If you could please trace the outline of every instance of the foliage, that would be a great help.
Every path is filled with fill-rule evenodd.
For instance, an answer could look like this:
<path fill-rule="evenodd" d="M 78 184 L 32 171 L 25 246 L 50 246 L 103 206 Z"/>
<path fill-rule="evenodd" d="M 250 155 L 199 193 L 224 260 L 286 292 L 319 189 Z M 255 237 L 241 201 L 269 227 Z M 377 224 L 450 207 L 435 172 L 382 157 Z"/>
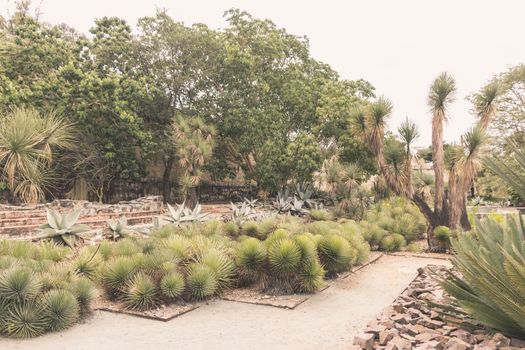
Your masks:
<path fill-rule="evenodd" d="M 0 118 L 0 167 L 2 171 L 0 179 L 4 181 L 14 196 L 20 198 L 23 202 L 35 203 L 43 199 L 53 183 L 52 165 L 58 150 L 71 148 L 73 143 L 73 131 L 70 124 L 54 112 L 48 112 L 41 114 L 34 109 L 24 109 L 18 108 Z"/>
<path fill-rule="evenodd" d="M 89 230 L 89 226 L 82 224 L 77 224 L 76 222 L 81 213 L 81 209 L 77 209 L 67 214 L 61 214 L 57 211 L 53 209 L 47 209 L 47 223 L 40 226 L 40 231 L 37 237 L 39 239 L 50 239 L 64 244 L 70 247 L 73 247 L 78 239 L 81 239 L 80 234 Z"/>
<path fill-rule="evenodd" d="M 476 222 L 476 230 L 474 234 L 466 233 L 459 233 L 457 238 L 452 240 L 454 255 L 452 261 L 462 276 L 450 274 L 446 280 L 442 281 L 442 285 L 448 293 L 456 298 L 460 306 L 474 319 L 491 328 L 498 330 L 515 337 L 523 337 L 525 326 L 524 322 L 525 314 L 522 307 L 523 303 L 523 281 L 525 274 L 523 267 L 525 263 L 524 238 L 524 228 L 523 219 L 517 216 L 508 218 L 507 224 L 500 224 L 490 218 Z"/>
<path fill-rule="evenodd" d="M 193 210 L 186 206 L 185 202 L 177 206 L 177 209 L 173 208 L 171 205 L 167 204 L 168 210 L 168 215 L 161 218 L 166 221 L 175 225 L 180 225 L 184 223 L 193 222 L 201 222 L 207 219 L 207 214 L 201 213 L 202 209 L 201 205 L 197 203 Z"/>
<path fill-rule="evenodd" d="M 127 224 L 127 219 L 124 217 L 122 217 L 117 220 L 108 220 L 107 222 L 108 226 L 109 236 L 112 240 L 116 241 L 118 239 L 127 237 L 130 233 L 131 231 L 128 229 Z"/>

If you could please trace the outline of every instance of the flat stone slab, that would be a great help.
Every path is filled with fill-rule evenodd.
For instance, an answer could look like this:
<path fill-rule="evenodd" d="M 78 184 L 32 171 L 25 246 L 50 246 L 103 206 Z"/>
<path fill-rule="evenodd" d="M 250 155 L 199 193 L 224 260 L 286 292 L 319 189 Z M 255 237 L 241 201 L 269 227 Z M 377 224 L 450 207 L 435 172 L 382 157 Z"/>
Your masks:
<path fill-rule="evenodd" d="M 168 321 L 198 308 L 205 303 L 174 303 L 162 306 L 155 309 L 143 311 L 139 311 L 127 309 L 123 304 L 106 300 L 99 299 L 95 303 L 93 309 L 96 310 L 130 315 L 160 321 Z"/>

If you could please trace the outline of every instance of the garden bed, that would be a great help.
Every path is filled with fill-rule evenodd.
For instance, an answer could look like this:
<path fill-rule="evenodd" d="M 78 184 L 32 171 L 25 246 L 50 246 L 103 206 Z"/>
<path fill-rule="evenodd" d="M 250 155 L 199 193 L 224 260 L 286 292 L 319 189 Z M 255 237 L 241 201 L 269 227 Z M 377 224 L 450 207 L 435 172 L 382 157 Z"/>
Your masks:
<path fill-rule="evenodd" d="M 449 321 L 439 313 L 429 307 L 429 302 L 444 305 L 454 304 L 454 300 L 444 292 L 433 275 L 445 276 L 447 268 L 443 266 L 429 265 L 419 270 L 419 274 L 392 304 L 388 307 L 373 321 L 369 323 L 364 333 L 355 337 L 352 349 L 360 349 L 371 350 L 375 349 L 402 350 L 429 350 L 434 349 L 479 350 L 499 349 L 514 350 L 525 348 L 525 341 L 506 337 L 500 333 L 492 333 L 484 329 L 468 330 L 457 327 L 463 320 Z"/>
<path fill-rule="evenodd" d="M 199 303 L 195 302 L 183 302 L 171 303 L 167 305 L 161 305 L 157 308 L 149 310 L 141 311 L 133 310 L 126 308 L 126 306 L 120 303 L 100 298 L 93 303 L 93 310 L 97 310 L 102 311 L 118 313 L 141 317 L 154 320 L 163 321 L 168 321 L 194 310 L 205 304 L 202 302 Z"/>

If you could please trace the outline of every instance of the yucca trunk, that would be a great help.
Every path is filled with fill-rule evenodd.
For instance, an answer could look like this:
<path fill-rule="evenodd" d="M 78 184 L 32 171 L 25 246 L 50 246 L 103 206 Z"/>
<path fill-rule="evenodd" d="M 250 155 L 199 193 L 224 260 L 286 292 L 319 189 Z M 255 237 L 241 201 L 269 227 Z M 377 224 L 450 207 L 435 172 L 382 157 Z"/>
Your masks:
<path fill-rule="evenodd" d="M 443 123 L 444 115 L 439 112 L 432 117 L 432 155 L 433 167 L 435 178 L 435 183 L 434 210 L 437 215 L 441 215 L 443 210 L 444 194 L 445 194 L 444 187 L 444 161 L 443 138 Z"/>

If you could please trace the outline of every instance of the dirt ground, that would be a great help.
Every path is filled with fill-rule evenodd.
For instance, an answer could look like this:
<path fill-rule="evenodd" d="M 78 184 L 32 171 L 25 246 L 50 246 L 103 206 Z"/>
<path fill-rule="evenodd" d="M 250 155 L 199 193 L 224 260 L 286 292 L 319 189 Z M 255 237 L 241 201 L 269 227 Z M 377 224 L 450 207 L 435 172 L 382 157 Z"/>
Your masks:
<path fill-rule="evenodd" d="M 417 269 L 428 264 L 449 265 L 448 260 L 413 257 L 384 256 L 376 262 L 362 269 L 343 280 L 339 280 L 329 288 L 317 294 L 293 310 L 221 300 L 214 301 L 168 322 L 150 320 L 132 316 L 99 311 L 84 323 L 60 333 L 51 333 L 36 339 L 22 340 L 0 339 L 0 350 L 23 350 L 27 349 L 50 350 L 68 349 L 75 350 L 128 350 L 219 349 L 302 349 L 348 349 L 355 335 L 362 331 L 368 323 L 397 297 L 417 274 Z"/>

